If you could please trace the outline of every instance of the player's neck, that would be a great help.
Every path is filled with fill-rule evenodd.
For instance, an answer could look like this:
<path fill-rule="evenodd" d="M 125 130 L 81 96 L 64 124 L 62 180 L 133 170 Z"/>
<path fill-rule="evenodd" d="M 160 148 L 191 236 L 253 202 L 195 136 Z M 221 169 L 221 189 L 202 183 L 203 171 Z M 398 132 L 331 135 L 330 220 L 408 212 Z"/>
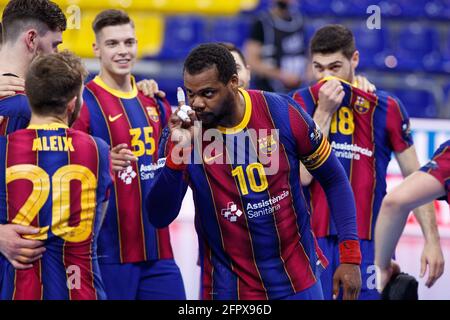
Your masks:
<path fill-rule="evenodd" d="M 133 89 L 133 85 L 131 79 L 131 74 L 123 75 L 115 75 L 108 72 L 104 70 L 101 70 L 99 76 L 104 83 L 109 87 L 112 89 L 124 92 L 131 92 Z"/>
<path fill-rule="evenodd" d="M 37 126 L 41 125 L 60 124 L 68 126 L 68 121 L 67 117 L 49 116 L 43 116 L 37 115 L 33 113 L 29 124 Z"/>
<path fill-rule="evenodd" d="M 31 62 L 28 56 L 16 47 L 18 46 L 12 46 L 8 44 L 4 44 L 0 50 L 0 74 L 10 73 L 15 75 L 21 78 L 25 78 L 25 76 Z"/>

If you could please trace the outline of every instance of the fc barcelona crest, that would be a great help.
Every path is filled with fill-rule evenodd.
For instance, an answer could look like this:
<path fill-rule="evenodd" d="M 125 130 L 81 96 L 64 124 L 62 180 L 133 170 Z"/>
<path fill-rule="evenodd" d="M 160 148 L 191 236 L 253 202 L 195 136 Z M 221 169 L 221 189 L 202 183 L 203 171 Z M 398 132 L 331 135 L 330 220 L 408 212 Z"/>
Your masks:
<path fill-rule="evenodd" d="M 276 151 L 277 149 L 277 142 L 274 137 L 273 134 L 258 139 L 259 151 L 264 154 L 269 155 Z"/>
<path fill-rule="evenodd" d="M 148 107 L 150 106 L 146 107 L 148 115 L 152 121 L 157 122 L 159 122 L 159 115 L 156 107 Z"/>
<path fill-rule="evenodd" d="M 363 98 L 358 96 L 355 103 L 355 108 L 358 113 L 363 114 L 367 113 L 369 111 L 370 107 L 370 102 Z"/>

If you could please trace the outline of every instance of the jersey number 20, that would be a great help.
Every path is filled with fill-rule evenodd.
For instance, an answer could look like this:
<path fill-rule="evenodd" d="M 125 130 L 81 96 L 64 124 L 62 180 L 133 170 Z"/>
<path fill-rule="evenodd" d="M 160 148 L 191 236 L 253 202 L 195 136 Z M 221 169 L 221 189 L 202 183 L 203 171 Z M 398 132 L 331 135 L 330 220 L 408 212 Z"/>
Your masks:
<path fill-rule="evenodd" d="M 90 169 L 79 165 L 67 165 L 60 168 L 56 171 L 51 179 L 51 186 L 49 175 L 41 168 L 37 166 L 25 164 L 26 165 L 17 165 L 7 168 L 6 175 L 6 183 L 8 184 L 17 180 L 25 180 L 29 181 L 34 185 L 30 195 L 18 212 L 11 223 L 29 226 L 39 213 L 49 197 L 50 189 L 52 185 L 52 220 L 51 231 L 57 236 L 69 242 L 81 242 L 87 239 L 91 235 L 93 222 L 96 208 L 96 197 L 97 179 Z M 80 223 L 76 226 L 69 226 L 70 214 L 71 214 L 70 205 L 70 184 L 72 180 L 77 180 L 81 182 L 81 200 Z M 41 228 L 39 234 L 32 236 L 26 236 L 26 238 L 38 240 L 46 240 L 48 236 L 49 225 Z"/>

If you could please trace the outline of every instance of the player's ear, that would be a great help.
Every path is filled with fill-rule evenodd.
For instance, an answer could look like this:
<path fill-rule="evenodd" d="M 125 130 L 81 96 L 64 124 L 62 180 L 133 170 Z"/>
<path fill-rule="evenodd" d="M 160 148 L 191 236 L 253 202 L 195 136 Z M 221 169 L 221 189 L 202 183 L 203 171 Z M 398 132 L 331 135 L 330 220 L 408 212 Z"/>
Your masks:
<path fill-rule="evenodd" d="M 25 42 L 27 47 L 30 52 L 35 52 L 37 48 L 37 39 L 38 33 L 36 29 L 29 29 L 25 34 Z"/>
<path fill-rule="evenodd" d="M 233 90 L 237 90 L 239 86 L 239 78 L 237 74 L 234 74 L 231 78 L 229 83 L 231 86 L 231 87 Z"/>
<path fill-rule="evenodd" d="M 359 51 L 357 50 L 356 49 L 351 58 L 351 65 L 354 71 L 356 69 L 359 64 Z"/>
<path fill-rule="evenodd" d="M 72 114 L 75 110 L 76 109 L 76 105 L 78 97 L 76 96 L 74 97 L 68 102 L 67 107 L 68 114 Z"/>
<path fill-rule="evenodd" d="M 98 43 L 98 42 L 97 38 L 96 40 L 92 45 L 93 50 L 96 57 L 99 58 L 100 58 L 100 52 L 99 47 L 97 43 Z"/>

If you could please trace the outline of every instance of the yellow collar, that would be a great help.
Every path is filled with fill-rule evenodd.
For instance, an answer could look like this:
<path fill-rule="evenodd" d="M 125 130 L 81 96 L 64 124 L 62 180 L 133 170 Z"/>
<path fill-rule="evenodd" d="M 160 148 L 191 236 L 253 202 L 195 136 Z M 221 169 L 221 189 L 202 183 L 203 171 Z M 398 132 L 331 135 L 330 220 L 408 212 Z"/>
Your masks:
<path fill-rule="evenodd" d="M 135 77 L 131 76 L 132 87 L 132 91 L 128 92 L 124 92 L 116 89 L 114 89 L 109 86 L 98 76 L 96 76 L 93 81 L 99 86 L 111 94 L 119 98 L 128 99 L 132 99 L 136 97 L 138 93 L 137 87 L 135 81 Z"/>
<path fill-rule="evenodd" d="M 351 86 L 352 86 L 352 84 L 349 82 L 340 78 L 333 76 L 329 76 L 325 77 L 318 81 L 320 82 L 318 83 L 326 81 L 333 79 L 335 79 L 339 81 L 347 84 Z M 353 85 L 353 86 L 355 86 L 357 84 L 356 79 Z"/>
<path fill-rule="evenodd" d="M 244 116 L 241 122 L 237 125 L 235 127 L 229 128 L 218 126 L 218 130 L 224 134 L 235 134 L 243 130 L 248 124 L 250 120 L 252 112 L 252 103 L 249 95 L 248 92 L 243 89 L 239 88 L 240 93 L 243 95 L 245 103 L 245 111 Z"/>
<path fill-rule="evenodd" d="M 37 130 L 55 130 L 62 129 L 66 129 L 70 128 L 66 125 L 61 123 L 53 123 L 49 124 L 34 125 L 30 125 L 26 128 L 28 129 Z"/>

